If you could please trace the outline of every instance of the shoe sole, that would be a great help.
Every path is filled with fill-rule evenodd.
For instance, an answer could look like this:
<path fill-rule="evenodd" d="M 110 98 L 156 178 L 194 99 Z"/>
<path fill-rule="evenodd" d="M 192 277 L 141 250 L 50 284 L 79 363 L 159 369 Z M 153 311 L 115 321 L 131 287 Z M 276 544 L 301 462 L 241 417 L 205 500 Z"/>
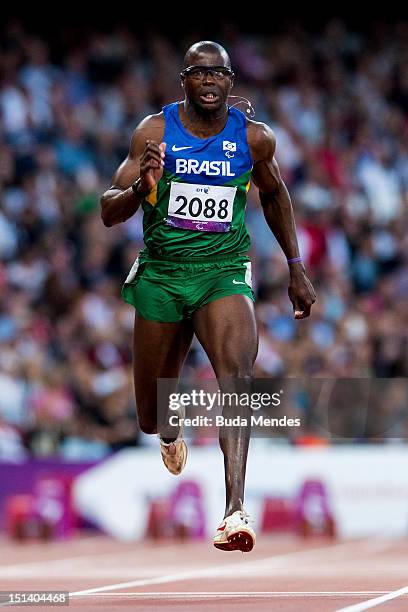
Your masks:
<path fill-rule="evenodd" d="M 248 533 L 244 531 L 239 531 L 229 536 L 226 542 L 214 542 L 214 546 L 219 550 L 230 551 L 238 550 L 242 552 L 249 552 L 253 549 L 254 545 L 254 538 Z"/>
<path fill-rule="evenodd" d="M 183 470 L 186 464 L 187 460 L 188 452 L 188 448 L 184 440 L 182 440 L 183 445 L 184 449 L 184 460 L 180 467 L 178 471 L 173 470 L 172 468 L 167 465 L 166 464 L 164 458 L 162 454 L 162 459 L 164 464 L 166 468 L 171 474 L 175 475 L 179 475 Z"/>

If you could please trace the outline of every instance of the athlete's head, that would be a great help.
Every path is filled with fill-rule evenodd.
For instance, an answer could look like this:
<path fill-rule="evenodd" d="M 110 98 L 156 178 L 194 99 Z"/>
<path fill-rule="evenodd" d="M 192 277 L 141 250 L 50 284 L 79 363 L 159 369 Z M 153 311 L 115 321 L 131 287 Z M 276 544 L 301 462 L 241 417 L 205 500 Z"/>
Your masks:
<path fill-rule="evenodd" d="M 212 113 L 217 111 L 225 105 L 233 84 L 233 75 L 229 55 L 221 45 L 211 41 L 201 41 L 190 47 L 185 56 L 181 75 L 182 85 L 185 91 L 186 98 L 193 104 L 201 109 Z"/>

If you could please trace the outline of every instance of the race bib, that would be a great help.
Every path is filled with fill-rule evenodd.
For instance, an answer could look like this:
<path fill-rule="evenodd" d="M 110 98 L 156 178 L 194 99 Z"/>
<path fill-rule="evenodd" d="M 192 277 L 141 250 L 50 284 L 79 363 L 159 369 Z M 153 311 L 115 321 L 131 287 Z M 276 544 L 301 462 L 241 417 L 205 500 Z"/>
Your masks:
<path fill-rule="evenodd" d="M 172 182 L 166 224 L 173 227 L 199 231 L 218 232 L 228 232 L 231 227 L 233 212 L 233 205 L 237 187 L 214 186 Z"/>

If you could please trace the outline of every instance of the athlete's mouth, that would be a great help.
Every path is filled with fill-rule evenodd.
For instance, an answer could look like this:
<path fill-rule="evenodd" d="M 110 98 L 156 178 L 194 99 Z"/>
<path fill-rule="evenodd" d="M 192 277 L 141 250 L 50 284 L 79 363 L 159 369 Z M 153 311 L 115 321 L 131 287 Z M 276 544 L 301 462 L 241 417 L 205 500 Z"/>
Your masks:
<path fill-rule="evenodd" d="M 200 95 L 200 99 L 203 103 L 207 104 L 211 104 L 217 101 L 218 101 L 218 95 L 212 92 L 207 92 L 205 93 Z"/>

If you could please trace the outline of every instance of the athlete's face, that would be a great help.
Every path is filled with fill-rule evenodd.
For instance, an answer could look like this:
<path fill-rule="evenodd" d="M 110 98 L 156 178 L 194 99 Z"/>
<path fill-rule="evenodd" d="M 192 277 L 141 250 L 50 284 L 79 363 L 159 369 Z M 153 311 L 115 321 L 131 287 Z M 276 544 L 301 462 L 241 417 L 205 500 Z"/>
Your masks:
<path fill-rule="evenodd" d="M 225 60 L 219 53 L 200 52 L 191 55 L 189 65 L 182 73 L 182 84 L 184 88 L 186 97 L 190 102 L 204 110 L 213 113 L 225 106 L 233 84 L 233 74 Z M 213 70 L 206 70 L 206 67 L 215 69 Z"/>

